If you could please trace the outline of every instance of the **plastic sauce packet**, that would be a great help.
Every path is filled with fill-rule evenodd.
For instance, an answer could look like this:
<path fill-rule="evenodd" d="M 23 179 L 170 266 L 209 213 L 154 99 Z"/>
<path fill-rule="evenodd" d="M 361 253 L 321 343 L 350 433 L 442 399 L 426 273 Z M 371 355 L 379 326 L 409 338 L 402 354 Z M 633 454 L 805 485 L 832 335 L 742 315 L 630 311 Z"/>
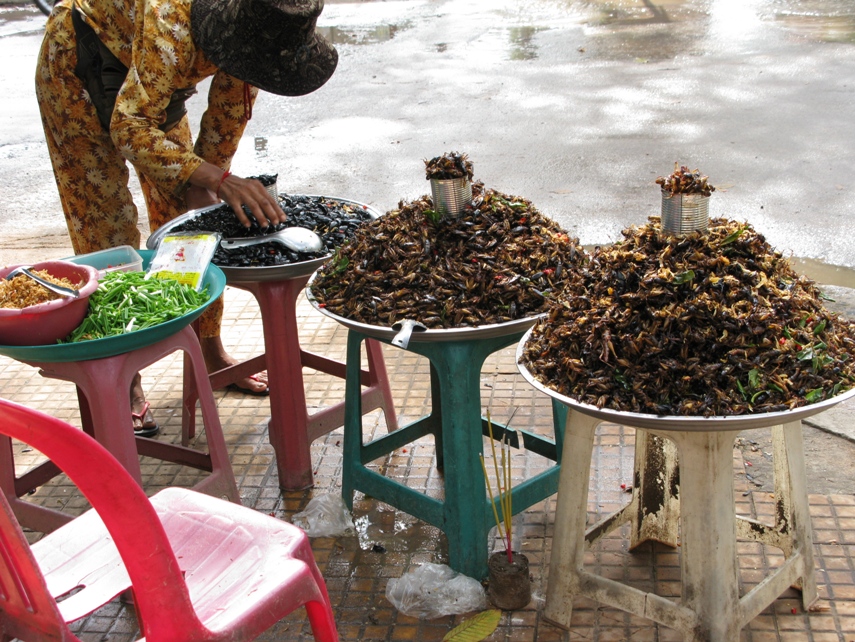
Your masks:
<path fill-rule="evenodd" d="M 201 232 L 178 232 L 166 236 L 162 239 L 148 269 L 146 278 L 171 279 L 189 285 L 198 291 L 202 288 L 202 282 L 206 271 L 220 242 L 221 235 L 217 233 Z"/>

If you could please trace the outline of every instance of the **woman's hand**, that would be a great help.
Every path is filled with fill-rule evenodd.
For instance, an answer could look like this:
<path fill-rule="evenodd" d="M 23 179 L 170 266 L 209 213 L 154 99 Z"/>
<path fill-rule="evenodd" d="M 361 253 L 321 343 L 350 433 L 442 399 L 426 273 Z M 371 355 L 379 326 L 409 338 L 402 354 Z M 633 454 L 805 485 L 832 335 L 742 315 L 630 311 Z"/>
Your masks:
<path fill-rule="evenodd" d="M 258 180 L 242 178 L 229 173 L 225 178 L 220 181 L 217 195 L 231 206 L 238 218 L 245 227 L 249 227 L 250 223 L 241 206 L 245 204 L 263 229 L 270 224 L 274 225 L 286 221 L 286 215 L 281 209 L 277 201 Z"/>
<path fill-rule="evenodd" d="M 250 227 L 250 221 L 242 207 L 247 207 L 262 228 L 284 222 L 286 218 L 277 201 L 258 180 L 238 177 L 210 163 L 204 162 L 191 174 L 186 199 L 188 207 L 191 207 L 189 198 L 205 197 L 194 188 L 202 188 L 203 191 L 214 195 L 214 205 L 221 199 L 231 207 L 242 224 L 246 227 Z"/>

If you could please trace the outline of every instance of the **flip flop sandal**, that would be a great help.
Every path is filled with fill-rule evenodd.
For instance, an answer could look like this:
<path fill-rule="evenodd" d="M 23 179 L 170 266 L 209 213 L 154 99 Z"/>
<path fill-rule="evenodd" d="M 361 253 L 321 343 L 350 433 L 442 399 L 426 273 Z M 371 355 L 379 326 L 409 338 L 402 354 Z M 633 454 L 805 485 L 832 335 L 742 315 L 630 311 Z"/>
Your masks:
<path fill-rule="evenodd" d="M 266 387 L 262 390 L 257 390 L 241 387 L 236 383 L 232 383 L 227 386 L 227 389 L 253 396 L 258 396 L 262 397 L 269 396 L 270 392 L 269 389 L 269 385 L 264 382 L 256 375 L 251 375 L 247 378 L 260 383 L 265 383 Z"/>
<path fill-rule="evenodd" d="M 159 426 L 155 421 L 150 411 L 150 402 L 144 401 L 142 409 L 140 413 L 131 412 L 134 428 L 134 435 L 141 437 L 150 437 L 156 435 L 159 431 Z"/>

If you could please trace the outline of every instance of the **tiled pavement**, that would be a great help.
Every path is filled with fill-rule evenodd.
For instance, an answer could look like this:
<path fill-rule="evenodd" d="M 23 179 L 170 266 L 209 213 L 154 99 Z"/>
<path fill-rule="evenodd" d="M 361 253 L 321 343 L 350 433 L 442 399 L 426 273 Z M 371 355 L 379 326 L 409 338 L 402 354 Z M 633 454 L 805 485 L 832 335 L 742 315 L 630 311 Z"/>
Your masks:
<path fill-rule="evenodd" d="M 354 512 L 356 536 L 313 539 L 314 553 L 328 585 L 342 640 L 438 640 L 469 615 L 422 620 L 400 614 L 385 597 L 386 582 L 425 562 L 445 563 L 446 551 L 443 533 L 406 514 L 358 494 Z M 855 633 L 855 495 L 810 496 L 820 599 L 810 613 L 803 612 L 794 589 L 784 595 L 745 628 L 740 642 L 854 642 Z M 287 520 L 316 495 L 339 492 L 342 432 L 341 428 L 312 444 L 316 486 L 309 491 L 280 493 L 272 452 L 266 437 L 269 401 L 228 391 L 215 392 L 242 500 L 246 505 Z M 580 599 L 575 603 L 572 629 L 567 633 L 545 622 L 542 615 L 555 508 L 554 497 L 526 510 L 514 523 L 523 552 L 529 557 L 534 598 L 526 609 L 504 614 L 499 627 L 489 640 L 600 640 L 667 641 L 680 639 L 676 632 L 620 611 Z M 551 435 L 550 403 L 517 374 L 511 347 L 489 358 L 482 372 L 482 403 L 497 421 Z M 600 573 L 667 596 L 679 595 L 679 549 L 647 544 L 630 554 L 620 531 L 598 543 L 588 555 Z M 608 424 L 598 431 L 589 502 L 590 517 L 613 511 L 629 499 L 623 485 L 631 484 L 633 431 Z M 41 378 L 34 369 L 0 356 L 0 395 L 79 425 L 75 391 L 70 383 Z M 427 364 L 412 353 L 383 347 L 400 420 L 405 423 L 426 413 L 429 405 Z M 181 363 L 176 355 L 144 370 L 144 384 L 163 430 L 158 439 L 179 439 Z M 245 359 L 262 351 L 261 324 L 254 301 L 246 292 L 227 289 L 224 340 L 234 356 Z M 442 479 L 434 466 L 432 438 L 425 438 L 375 464 L 427 494 L 442 495 Z M 137 638 L 133 609 L 117 601 L 74 626 L 82 639 L 122 642 Z M 344 357 L 345 329 L 313 311 L 304 300 L 298 307 L 302 346 L 340 361 Z M 772 497 L 748 483 L 740 449 L 734 449 L 737 512 L 772 522 Z M 780 551 L 749 542 L 739 544 L 743 591 L 758 583 L 781 559 Z M 305 369 L 305 388 L 310 411 L 343 399 L 344 381 Z M 148 493 L 168 485 L 192 485 L 196 472 L 143 458 L 143 475 Z M 37 490 L 29 499 L 76 514 L 87 504 L 63 477 Z M 268 641 L 312 640 L 302 611 L 289 616 L 259 639 Z M 520 481 L 549 464 L 534 454 L 514 455 L 514 480 Z M 40 456 L 16 445 L 16 463 L 21 473 Z M 386 429 L 379 410 L 365 422 L 381 433 Z"/>

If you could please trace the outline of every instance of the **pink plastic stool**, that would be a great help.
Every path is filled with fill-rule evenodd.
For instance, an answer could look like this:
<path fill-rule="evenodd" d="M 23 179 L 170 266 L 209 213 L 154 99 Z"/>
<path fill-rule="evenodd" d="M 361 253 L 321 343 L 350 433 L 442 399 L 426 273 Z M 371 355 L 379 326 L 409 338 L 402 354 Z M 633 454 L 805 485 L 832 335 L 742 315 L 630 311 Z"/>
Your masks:
<path fill-rule="evenodd" d="M 346 375 L 346 364 L 300 349 L 296 312 L 297 300 L 309 279 L 308 275 L 289 279 L 254 282 L 234 282 L 228 284 L 254 294 L 260 308 L 265 342 L 265 353 L 211 374 L 211 388 L 218 389 L 267 368 L 270 400 L 269 440 L 275 451 L 280 489 L 287 491 L 305 489 L 314 485 L 310 447 L 314 440 L 344 425 L 344 400 L 310 416 L 307 412 L 302 370 L 303 366 L 344 379 Z M 389 432 L 398 428 L 391 391 L 380 344 L 372 340 L 367 340 L 368 369 L 361 372 L 363 414 L 378 408 L 383 410 Z M 183 421 L 185 439 L 192 437 L 194 420 L 193 390 L 185 384 L 185 410 Z"/>
<path fill-rule="evenodd" d="M 83 427 L 114 456 L 138 483 L 142 484 L 139 454 L 210 472 L 195 488 L 200 491 L 241 503 L 198 338 L 190 325 L 152 345 L 107 358 L 73 362 L 26 362 L 39 369 L 42 376 L 76 383 Z M 193 382 L 193 396 L 198 396 L 207 438 L 208 454 L 183 445 L 171 444 L 154 439 L 135 437 L 127 392 L 136 373 L 179 349 L 185 352 L 185 384 L 189 377 Z M 15 477 L 11 441 L 4 435 L 0 435 L 0 485 L 22 524 L 39 531 L 48 532 L 68 521 L 69 516 L 17 499 L 56 476 L 60 471 L 49 461 L 19 477 Z M 185 404 L 189 401 L 185 385 Z"/>

